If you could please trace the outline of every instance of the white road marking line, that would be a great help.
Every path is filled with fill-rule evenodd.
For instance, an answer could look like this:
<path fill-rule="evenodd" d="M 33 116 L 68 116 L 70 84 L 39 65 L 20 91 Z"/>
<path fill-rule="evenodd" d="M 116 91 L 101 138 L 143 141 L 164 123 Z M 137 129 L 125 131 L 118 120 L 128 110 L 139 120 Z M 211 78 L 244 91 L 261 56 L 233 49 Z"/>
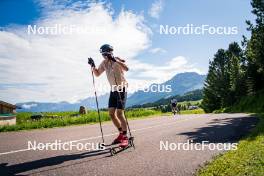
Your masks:
<path fill-rule="evenodd" d="M 1 153 L 0 152 L 0 156 L 3 155 L 15 153 L 27 151 L 31 150 L 27 148 L 28 149 L 24 149 L 12 151 Z"/>
<path fill-rule="evenodd" d="M 135 132 L 145 130 L 154 128 L 164 126 L 170 126 L 176 124 L 176 123 L 186 121 L 190 119 L 196 119 L 201 117 L 190 117 L 192 118 L 181 119 L 175 122 L 172 122 L 168 124 L 169 123 L 164 124 L 156 125 L 148 127 L 136 129 L 135 130 L 131 130 L 131 132 Z M 27 149 L 24 149 L 17 150 L 6 152 L 0 153 L 0 157 L 2 155 L 12 154 L 15 153 L 29 151 L 34 149 L 25 148 Z M 69 143 L 71 142 L 73 143 L 77 142 L 90 140 L 95 139 L 101 138 L 101 136 L 95 136 L 93 137 L 85 138 L 77 140 L 63 142 L 65 145 L 65 143 Z M 117 133 L 111 133 L 109 134 L 105 134 L 104 137 L 107 137 L 119 134 Z"/>

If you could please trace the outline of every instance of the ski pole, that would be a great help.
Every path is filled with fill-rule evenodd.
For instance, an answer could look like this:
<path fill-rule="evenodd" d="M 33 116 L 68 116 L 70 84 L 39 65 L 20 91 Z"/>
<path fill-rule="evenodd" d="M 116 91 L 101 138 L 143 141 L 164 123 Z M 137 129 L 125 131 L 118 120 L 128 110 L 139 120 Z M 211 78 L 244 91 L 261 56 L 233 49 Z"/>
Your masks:
<path fill-rule="evenodd" d="M 97 94 L 95 84 L 94 74 L 91 66 L 91 71 L 93 80 L 93 84 L 95 95 L 97 110 L 97 111 L 99 119 L 100 128 L 102 140 L 103 144 L 104 142 L 104 137 L 102 127 L 101 119 L 99 107 L 98 102 Z"/>

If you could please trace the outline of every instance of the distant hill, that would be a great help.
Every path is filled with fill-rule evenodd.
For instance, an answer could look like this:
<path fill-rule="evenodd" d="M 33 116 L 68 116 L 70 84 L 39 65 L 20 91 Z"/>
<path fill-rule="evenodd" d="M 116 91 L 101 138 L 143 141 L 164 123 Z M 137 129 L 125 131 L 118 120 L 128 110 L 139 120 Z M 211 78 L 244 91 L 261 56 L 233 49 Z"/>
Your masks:
<path fill-rule="evenodd" d="M 170 104 L 170 101 L 175 98 L 178 102 L 189 101 L 194 101 L 201 100 L 203 97 L 203 93 L 202 89 L 196 89 L 196 90 L 188 92 L 182 95 L 178 95 L 169 97 L 170 98 L 165 98 L 159 99 L 159 100 L 152 103 L 148 103 L 141 105 L 135 105 L 131 107 L 133 108 L 140 108 L 155 107 L 163 105 L 167 105 Z"/>
<path fill-rule="evenodd" d="M 170 92 L 156 93 L 158 92 L 145 92 L 141 90 L 136 92 L 129 97 L 127 102 L 127 106 L 140 105 L 154 102 L 162 98 L 166 98 L 177 95 L 182 95 L 187 92 L 197 89 L 199 89 L 203 88 L 204 82 L 204 81 L 206 77 L 205 75 L 201 75 L 195 72 L 187 72 L 185 73 L 181 73 L 176 75 L 171 79 L 161 84 L 156 84 L 159 85 L 171 85 L 172 91 Z"/>
<path fill-rule="evenodd" d="M 171 79 L 161 84 L 151 84 L 154 85 L 171 85 L 172 92 L 166 93 L 162 93 L 150 92 L 138 91 L 128 96 L 127 107 L 135 105 L 140 105 L 154 102 L 162 98 L 166 98 L 177 95 L 181 95 L 185 93 L 193 90 L 202 88 L 205 79 L 205 75 L 200 75 L 194 72 L 187 72 L 185 73 L 181 73 L 176 75 Z M 18 112 L 46 112 L 51 111 L 49 112 L 56 111 L 78 111 L 80 106 L 84 106 L 90 109 L 96 109 L 95 98 L 93 97 L 89 97 L 81 100 L 75 103 L 61 102 L 56 103 L 42 102 L 32 102 L 16 103 L 17 106 L 21 107 L 21 109 L 18 109 Z M 102 108 L 107 108 L 108 102 L 109 94 L 105 94 L 98 97 L 99 107 Z"/>
<path fill-rule="evenodd" d="M 75 103 L 61 102 L 56 103 L 34 102 L 17 103 L 16 105 L 22 109 L 18 109 L 18 112 L 47 112 L 66 111 L 78 111 L 80 106 L 84 106 L 89 108 L 87 109 L 95 109 L 96 107 L 95 98 L 93 97 L 88 97 L 88 98 L 80 100 L 79 101 Z M 105 95 L 98 96 L 99 108 L 103 108 L 107 107 L 108 100 L 109 94 L 103 94 Z"/>

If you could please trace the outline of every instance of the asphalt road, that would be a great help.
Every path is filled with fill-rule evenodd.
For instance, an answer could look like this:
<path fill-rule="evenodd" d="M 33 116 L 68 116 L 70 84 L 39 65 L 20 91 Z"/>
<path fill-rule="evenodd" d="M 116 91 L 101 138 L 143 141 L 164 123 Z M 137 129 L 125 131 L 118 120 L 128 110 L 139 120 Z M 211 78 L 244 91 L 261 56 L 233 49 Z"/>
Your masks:
<path fill-rule="evenodd" d="M 100 133 L 98 124 L 92 125 L 85 125 L 60 128 L 16 132 L 0 133 L 0 175 L 90 175 L 167 175 L 193 175 L 198 168 L 215 155 L 224 151 L 216 150 L 211 150 L 207 147 L 202 150 L 190 149 L 186 151 L 183 147 L 175 148 L 180 143 L 187 143 L 190 139 L 193 144 L 207 141 L 214 144 L 221 143 L 234 143 L 251 129 L 257 123 L 257 119 L 246 114 L 203 114 L 201 115 L 179 115 L 175 118 L 169 117 L 157 117 L 130 121 L 132 132 L 135 137 L 135 143 L 136 149 L 130 148 L 114 156 L 110 156 L 109 151 L 79 151 L 75 148 L 69 151 L 61 150 L 28 150 L 28 142 L 47 143 L 58 141 L 64 144 L 71 141 L 75 144 L 91 144 L 101 142 Z M 103 123 L 106 143 L 110 143 L 117 134 L 111 122 Z M 163 145 L 167 142 L 171 148 L 165 150 Z"/>

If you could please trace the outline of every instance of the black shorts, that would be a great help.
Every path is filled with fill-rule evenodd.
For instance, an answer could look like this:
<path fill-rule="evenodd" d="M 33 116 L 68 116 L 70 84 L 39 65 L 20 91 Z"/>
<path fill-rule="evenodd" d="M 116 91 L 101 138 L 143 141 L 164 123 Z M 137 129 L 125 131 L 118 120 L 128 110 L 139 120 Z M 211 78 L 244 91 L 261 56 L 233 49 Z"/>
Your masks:
<path fill-rule="evenodd" d="M 111 90 L 109 100 L 108 104 L 108 108 L 123 109 L 125 109 L 125 106 L 127 97 L 127 93 L 124 89 L 123 91 L 118 91 L 120 92 L 116 91 L 112 92 Z"/>
<path fill-rule="evenodd" d="M 172 107 L 176 107 L 177 104 L 176 103 L 172 103 Z"/>

